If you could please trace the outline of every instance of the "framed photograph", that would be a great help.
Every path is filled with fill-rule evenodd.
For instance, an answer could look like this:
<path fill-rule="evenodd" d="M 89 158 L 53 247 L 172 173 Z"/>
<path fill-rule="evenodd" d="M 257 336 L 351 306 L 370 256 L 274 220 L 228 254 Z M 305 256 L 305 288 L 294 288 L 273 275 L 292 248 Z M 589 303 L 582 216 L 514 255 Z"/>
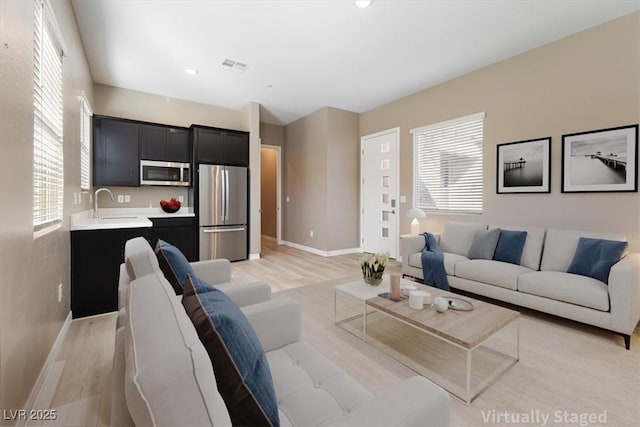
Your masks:
<path fill-rule="evenodd" d="M 497 145 L 497 194 L 514 193 L 550 193 L 551 136 L 537 139 L 501 144 Z"/>
<path fill-rule="evenodd" d="M 628 126 L 562 135 L 562 192 L 637 192 L 638 166 L 638 124 Z"/>

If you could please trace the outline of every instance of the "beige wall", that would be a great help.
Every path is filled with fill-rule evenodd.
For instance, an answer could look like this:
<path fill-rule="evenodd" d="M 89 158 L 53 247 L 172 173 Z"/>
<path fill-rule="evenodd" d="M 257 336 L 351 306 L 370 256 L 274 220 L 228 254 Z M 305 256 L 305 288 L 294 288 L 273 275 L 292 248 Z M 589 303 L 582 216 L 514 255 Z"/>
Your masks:
<path fill-rule="evenodd" d="M 189 127 L 190 125 L 195 124 L 247 131 L 249 130 L 243 111 L 230 109 L 188 101 L 168 98 L 163 96 L 98 84 L 94 84 L 95 100 L 94 112 L 98 114 L 177 126 Z"/>
<path fill-rule="evenodd" d="M 285 213 L 284 218 L 283 239 L 290 242 L 327 251 L 326 221 L 327 189 L 326 167 L 327 163 L 326 151 L 327 143 L 327 123 L 328 109 L 324 108 L 285 126 L 285 149 L 284 160 L 285 166 L 284 189 L 285 201 L 283 209 Z M 310 231 L 314 231 L 314 238 L 310 237 Z M 285 202 L 287 196 L 290 202 Z"/>
<path fill-rule="evenodd" d="M 359 187 L 358 150 L 359 145 L 358 130 L 358 114 L 330 107 L 326 107 L 318 111 L 300 119 L 285 127 L 285 195 L 291 200 L 284 204 L 284 240 L 324 251 L 331 251 L 358 247 L 358 220 Z M 310 231 L 314 231 L 314 237 L 310 237 Z"/>
<path fill-rule="evenodd" d="M 486 223 L 568 228 L 627 234 L 632 250 L 640 250 L 640 199 L 637 193 L 561 194 L 561 160 L 562 134 L 633 124 L 640 122 L 640 13 L 635 13 L 550 44 L 364 113 L 360 117 L 360 136 L 397 126 L 401 126 L 400 157 L 400 193 L 407 196 L 408 203 L 401 205 L 401 233 L 409 232 L 410 220 L 403 215 L 411 207 L 412 191 L 412 141 L 409 129 L 481 111 L 486 112 L 484 138 L 484 207 L 482 215 L 430 215 L 420 223 L 423 230 L 440 230 L 444 220 L 476 221 Z M 509 195 L 496 193 L 496 144 L 547 136 L 552 136 L 552 161 L 551 194 Z"/>
<path fill-rule="evenodd" d="M 327 205 L 326 216 L 327 220 L 328 250 L 359 248 L 359 243 L 359 210 L 360 200 L 359 187 L 360 144 L 358 133 L 359 114 L 347 111 L 331 108 L 328 111 L 328 122 L 329 136 L 327 140 L 327 162 L 326 166 L 327 188 Z"/>
<path fill-rule="evenodd" d="M 284 135 L 285 127 L 278 125 L 264 123 L 260 123 L 260 132 L 261 144 L 266 145 L 272 145 L 277 146 L 284 147 L 285 133 Z"/>
<path fill-rule="evenodd" d="M 250 139 L 249 143 L 250 147 L 249 191 L 250 195 L 249 204 L 249 224 L 250 232 L 249 253 L 250 259 L 258 258 L 261 250 L 261 223 L 259 210 L 261 205 L 260 198 L 260 105 L 255 102 L 250 102 L 242 109 L 245 129 L 250 132 Z"/>
<path fill-rule="evenodd" d="M 276 217 L 277 213 L 276 206 L 276 196 L 277 152 L 275 149 L 261 148 L 261 234 L 276 238 Z"/>
<path fill-rule="evenodd" d="M 80 205 L 74 204 L 74 193 L 80 193 L 79 162 L 80 103 L 78 99 L 81 89 L 85 91 L 90 103 L 94 104 L 92 81 L 70 3 L 66 1 L 54 1 L 52 5 L 67 49 L 64 61 L 64 222 L 61 228 L 34 240 L 32 219 L 33 105 L 33 1 L 4 1 L 0 2 L 0 100 L 0 128 L 3 166 L 0 170 L 0 208 L 2 212 L 0 222 L 0 270 L 2 275 L 0 285 L 0 403 L 1 409 L 22 409 L 50 350 L 70 310 L 70 255 L 69 214 L 89 208 L 88 197 L 84 194 Z M 57 283 L 63 283 L 63 300 L 59 304 L 57 300 Z"/>

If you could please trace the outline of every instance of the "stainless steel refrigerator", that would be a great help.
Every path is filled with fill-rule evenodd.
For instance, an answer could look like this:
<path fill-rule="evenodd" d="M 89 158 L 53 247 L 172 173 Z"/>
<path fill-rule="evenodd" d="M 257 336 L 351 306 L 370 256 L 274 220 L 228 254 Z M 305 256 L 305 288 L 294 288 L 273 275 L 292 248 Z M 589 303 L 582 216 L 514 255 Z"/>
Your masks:
<path fill-rule="evenodd" d="M 247 179 L 247 167 L 241 167 L 200 164 L 198 168 L 198 196 L 199 232 L 199 248 L 200 260 L 223 258 L 234 261 L 247 259 L 247 200 L 248 196 Z"/>

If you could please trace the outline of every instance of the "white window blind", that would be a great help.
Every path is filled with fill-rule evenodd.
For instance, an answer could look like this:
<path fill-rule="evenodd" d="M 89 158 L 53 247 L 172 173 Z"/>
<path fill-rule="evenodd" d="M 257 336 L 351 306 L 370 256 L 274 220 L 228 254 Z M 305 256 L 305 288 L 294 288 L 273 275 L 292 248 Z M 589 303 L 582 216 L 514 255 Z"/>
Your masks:
<path fill-rule="evenodd" d="M 63 50 L 54 19 L 48 5 L 39 0 L 35 0 L 34 50 L 34 102 L 33 185 L 34 208 L 33 213 L 34 232 L 38 235 L 47 231 L 50 227 L 59 226 L 62 220 L 63 210 L 63 67 L 62 60 Z"/>
<path fill-rule="evenodd" d="M 80 140 L 80 186 L 81 190 L 90 190 L 91 140 L 91 119 L 93 114 L 88 102 L 84 93 L 81 95 Z"/>
<path fill-rule="evenodd" d="M 482 213 L 483 169 L 483 134 L 484 112 L 472 115 L 418 128 L 412 129 L 414 149 L 414 206 L 427 211 L 440 211 L 462 213 Z"/>

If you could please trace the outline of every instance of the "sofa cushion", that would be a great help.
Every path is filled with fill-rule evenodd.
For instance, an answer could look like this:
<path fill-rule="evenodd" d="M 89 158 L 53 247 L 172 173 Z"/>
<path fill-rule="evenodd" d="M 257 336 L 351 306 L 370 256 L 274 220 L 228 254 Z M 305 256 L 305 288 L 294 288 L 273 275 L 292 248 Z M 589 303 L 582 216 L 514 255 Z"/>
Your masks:
<path fill-rule="evenodd" d="M 545 229 L 537 227 L 510 226 L 500 225 L 490 225 L 489 228 L 500 228 L 501 230 L 516 231 L 526 231 L 527 235 L 521 257 L 520 264 L 534 270 L 539 270 L 545 236 Z"/>
<path fill-rule="evenodd" d="M 522 274 L 531 272 L 532 270 L 523 266 L 491 260 L 471 260 L 457 263 L 455 267 L 456 277 L 462 278 L 514 290 L 518 290 L 518 277 Z"/>
<path fill-rule="evenodd" d="M 548 298 L 582 306 L 602 311 L 609 311 L 609 300 L 608 287 L 603 282 L 589 277 L 577 275 L 569 273 L 550 271 L 539 271 L 521 275 L 518 277 L 518 290 L 521 292 Z"/>
<path fill-rule="evenodd" d="M 456 272 L 456 265 L 461 262 L 470 260 L 465 256 L 449 253 L 443 253 L 444 257 L 445 271 L 448 275 L 453 276 Z"/>
<path fill-rule="evenodd" d="M 442 251 L 460 255 L 467 257 L 474 235 L 477 230 L 484 230 L 487 228 L 485 224 L 458 222 L 445 222 L 443 231 L 440 238 L 439 245 Z"/>
<path fill-rule="evenodd" d="M 183 292 L 186 279 L 188 275 L 196 276 L 193 270 L 185 255 L 177 248 L 159 238 L 155 250 L 160 268 L 169 282 L 170 282 L 176 294 L 180 296 Z"/>
<path fill-rule="evenodd" d="M 469 260 L 467 257 L 460 255 L 449 253 L 443 253 L 444 256 L 445 272 L 449 275 L 453 276 L 455 272 L 455 267 L 456 263 Z M 420 253 L 410 254 L 408 264 L 413 267 L 422 269 L 422 263 L 421 259 L 422 253 L 418 252 Z"/>
<path fill-rule="evenodd" d="M 502 230 L 494 253 L 493 259 L 495 260 L 519 265 L 520 263 L 527 235 L 527 231 L 522 231 Z"/>
<path fill-rule="evenodd" d="M 231 422 L 225 404 L 216 387 L 216 382 L 210 360 L 182 306 L 174 303 L 175 294 L 171 286 L 160 272 L 137 279 L 130 285 L 126 313 L 128 317 L 125 328 L 125 373 L 124 384 L 126 401 L 129 413 L 136 425 L 201 425 L 230 426 Z"/>
<path fill-rule="evenodd" d="M 494 252 L 499 238 L 501 230 L 498 227 L 493 229 L 485 230 L 477 230 L 474 235 L 468 255 L 468 258 L 473 259 L 485 259 L 489 260 L 493 259 Z"/>
<path fill-rule="evenodd" d="M 568 269 L 573 259 L 580 237 L 621 241 L 627 241 L 626 237 L 621 235 L 598 233 L 579 231 L 552 229 L 547 229 L 541 265 L 540 270 L 547 271 L 551 271 L 566 272 Z"/>
<path fill-rule="evenodd" d="M 625 252 L 628 246 L 627 242 L 616 241 L 600 239 L 595 239 L 580 237 L 572 262 L 567 271 L 569 273 L 577 274 L 587 276 L 608 283 L 608 278 L 611 267 L 621 259 Z"/>
<path fill-rule="evenodd" d="M 261 344 L 249 322 L 236 304 L 220 290 L 212 287 L 193 276 L 188 276 L 185 285 L 182 303 L 211 359 L 219 390 L 225 402 L 234 425 L 264 425 L 279 426 L 277 402 L 269 366 Z"/>
<path fill-rule="evenodd" d="M 372 395 L 358 383 L 343 372 L 334 364 L 303 341 L 299 341 L 269 352 L 266 354 L 271 370 L 281 416 L 281 424 L 308 426 L 330 424 L 330 421 L 344 416 L 363 403 L 373 399 Z"/>

